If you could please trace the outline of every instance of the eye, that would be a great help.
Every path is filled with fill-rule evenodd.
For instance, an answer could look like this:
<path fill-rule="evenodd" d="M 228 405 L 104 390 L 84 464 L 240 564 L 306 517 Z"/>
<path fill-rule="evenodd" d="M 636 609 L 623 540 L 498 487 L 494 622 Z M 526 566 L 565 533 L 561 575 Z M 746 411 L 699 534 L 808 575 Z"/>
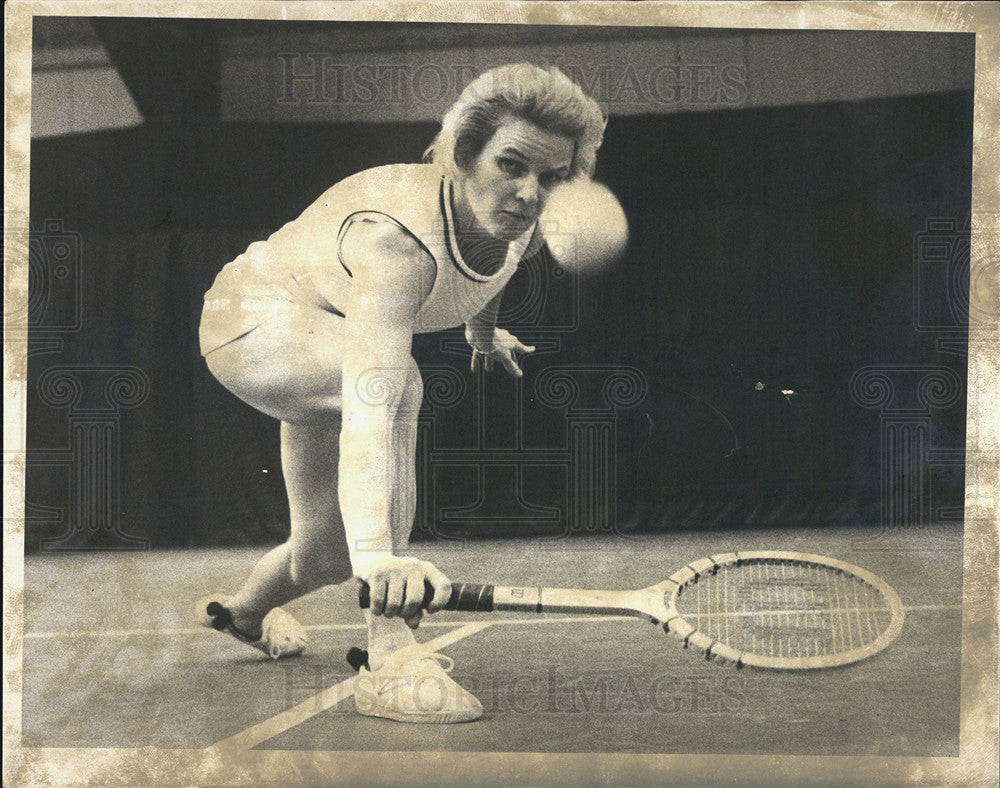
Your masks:
<path fill-rule="evenodd" d="M 499 169 L 505 174 L 512 177 L 519 177 L 524 174 L 527 170 L 526 166 L 521 162 L 515 159 L 508 157 L 499 157 L 496 161 Z"/>
<path fill-rule="evenodd" d="M 540 177 L 540 184 L 545 188 L 550 189 L 566 181 L 569 176 L 561 171 L 543 173 Z"/>

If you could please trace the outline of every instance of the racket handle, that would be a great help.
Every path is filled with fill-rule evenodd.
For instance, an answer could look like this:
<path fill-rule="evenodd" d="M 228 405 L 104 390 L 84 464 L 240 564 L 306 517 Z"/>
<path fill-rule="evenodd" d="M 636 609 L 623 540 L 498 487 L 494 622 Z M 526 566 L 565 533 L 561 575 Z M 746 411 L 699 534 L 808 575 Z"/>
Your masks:
<path fill-rule="evenodd" d="M 492 612 L 494 608 L 493 602 L 494 586 L 488 585 L 453 583 L 451 587 L 451 593 L 444 609 L 471 612 Z M 359 589 L 359 604 L 362 609 L 370 608 L 370 588 L 366 581 L 361 581 Z M 434 587 L 425 579 L 425 591 L 421 606 L 425 610 L 434 597 Z"/>

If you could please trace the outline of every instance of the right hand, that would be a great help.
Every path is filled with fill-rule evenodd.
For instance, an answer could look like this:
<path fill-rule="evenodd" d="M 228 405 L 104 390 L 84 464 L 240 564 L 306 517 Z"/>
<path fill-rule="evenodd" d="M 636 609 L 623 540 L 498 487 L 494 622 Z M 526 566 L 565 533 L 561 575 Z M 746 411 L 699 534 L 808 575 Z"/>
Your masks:
<path fill-rule="evenodd" d="M 533 352 L 536 347 L 523 344 L 507 330 L 494 327 L 487 329 L 476 329 L 467 325 L 465 337 L 472 348 L 471 371 L 477 373 L 481 366 L 487 372 L 492 371 L 494 360 L 499 361 L 506 371 L 514 377 L 523 377 L 523 372 L 518 362 L 520 356 Z"/>
<path fill-rule="evenodd" d="M 370 591 L 370 610 L 375 615 L 383 615 L 388 618 L 400 616 L 410 628 L 417 628 L 424 612 L 421 607 L 425 591 L 425 580 L 435 588 L 434 597 L 425 610 L 431 613 L 443 609 L 450 597 L 451 587 L 448 578 L 430 562 L 410 557 L 399 557 L 389 554 L 378 554 L 359 562 L 360 566 L 355 566 L 355 577 L 368 583 Z"/>

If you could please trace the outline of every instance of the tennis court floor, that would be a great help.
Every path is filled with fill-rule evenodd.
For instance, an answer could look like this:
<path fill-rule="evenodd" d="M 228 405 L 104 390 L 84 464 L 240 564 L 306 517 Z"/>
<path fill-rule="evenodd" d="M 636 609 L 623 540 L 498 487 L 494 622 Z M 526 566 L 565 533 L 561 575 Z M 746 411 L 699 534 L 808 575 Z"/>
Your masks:
<path fill-rule="evenodd" d="M 22 738 L 23 747 L 126 748 L 329 751 L 436 751 L 471 752 L 956 756 L 959 748 L 962 536 L 960 527 L 886 535 L 859 529 L 681 533 L 557 541 L 543 546 L 522 540 L 472 541 L 424 556 L 435 559 L 453 580 L 594 588 L 640 588 L 663 579 L 692 559 L 725 550 L 784 549 L 832 556 L 874 571 L 896 589 L 907 611 L 902 636 L 884 652 L 853 666 L 814 672 L 767 672 L 727 667 L 700 659 L 658 628 L 637 619 L 551 615 L 439 613 L 426 619 L 417 635 L 455 660 L 453 676 L 480 698 L 486 715 L 475 723 L 447 726 L 408 725 L 354 715 L 345 652 L 364 641 L 354 582 L 325 589 L 287 606 L 310 631 L 312 646 L 303 656 L 275 662 L 227 637 L 192 624 L 192 602 L 207 591 L 235 589 L 262 549 L 30 555 L 26 560 Z"/>

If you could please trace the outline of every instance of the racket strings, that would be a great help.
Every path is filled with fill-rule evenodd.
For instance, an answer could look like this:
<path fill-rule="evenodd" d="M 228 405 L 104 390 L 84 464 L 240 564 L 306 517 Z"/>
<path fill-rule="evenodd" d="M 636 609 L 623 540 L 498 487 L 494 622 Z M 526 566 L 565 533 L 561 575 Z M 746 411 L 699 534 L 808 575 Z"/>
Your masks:
<path fill-rule="evenodd" d="M 848 652 L 872 644 L 890 625 L 893 613 L 879 591 L 861 579 L 831 567 L 786 561 L 758 561 L 726 566 L 687 584 L 676 602 L 678 612 L 691 626 L 713 639 L 745 652 L 780 657 L 806 657 Z"/>

